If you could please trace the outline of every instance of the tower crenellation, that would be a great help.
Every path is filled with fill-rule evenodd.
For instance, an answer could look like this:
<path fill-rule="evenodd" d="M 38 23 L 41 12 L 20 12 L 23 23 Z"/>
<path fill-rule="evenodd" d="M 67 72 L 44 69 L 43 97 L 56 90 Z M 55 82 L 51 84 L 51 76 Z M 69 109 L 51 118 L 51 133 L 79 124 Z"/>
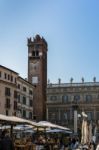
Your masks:
<path fill-rule="evenodd" d="M 43 37 L 39 37 L 41 36 L 37 34 L 34 38 L 31 38 L 31 37 L 27 39 L 27 45 L 31 46 L 29 45 L 39 44 L 43 44 L 43 45 L 46 49 L 48 45 L 46 41 Z"/>

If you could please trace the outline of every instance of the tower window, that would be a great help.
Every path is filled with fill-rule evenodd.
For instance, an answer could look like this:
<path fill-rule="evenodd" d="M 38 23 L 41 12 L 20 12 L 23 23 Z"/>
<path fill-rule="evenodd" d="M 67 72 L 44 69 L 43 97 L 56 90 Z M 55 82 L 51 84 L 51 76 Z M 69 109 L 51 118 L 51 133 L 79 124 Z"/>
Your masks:
<path fill-rule="evenodd" d="M 39 52 L 37 50 L 36 52 L 36 56 L 39 56 Z"/>
<path fill-rule="evenodd" d="M 35 56 L 35 51 L 33 51 L 32 54 L 32 56 Z"/>
<path fill-rule="evenodd" d="M 34 57 L 38 57 L 39 55 L 39 51 L 37 49 L 36 51 L 32 51 L 32 56 Z"/>

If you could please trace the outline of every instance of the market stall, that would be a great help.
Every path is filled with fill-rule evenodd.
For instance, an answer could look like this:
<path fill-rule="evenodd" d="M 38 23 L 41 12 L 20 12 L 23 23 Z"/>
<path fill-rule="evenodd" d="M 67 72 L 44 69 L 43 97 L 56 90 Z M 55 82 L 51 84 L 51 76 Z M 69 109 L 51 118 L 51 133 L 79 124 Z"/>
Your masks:
<path fill-rule="evenodd" d="M 13 133 L 13 131 L 16 125 L 21 125 L 19 124 L 26 125 L 31 125 L 33 128 L 38 127 L 40 126 L 36 124 L 38 123 L 35 122 L 20 118 L 19 118 L 15 116 L 7 116 L 0 114 L 0 118 L 1 130 L 3 125 L 5 126 L 9 126 L 10 134 L 11 137 L 13 141 L 15 149 L 16 150 L 18 149 L 19 150 L 19 149 L 26 150 L 27 150 L 36 146 L 36 145 L 32 143 L 31 138 L 21 138 L 17 140 L 18 139 L 14 138 Z M 4 127 L 3 131 L 5 129 Z"/>

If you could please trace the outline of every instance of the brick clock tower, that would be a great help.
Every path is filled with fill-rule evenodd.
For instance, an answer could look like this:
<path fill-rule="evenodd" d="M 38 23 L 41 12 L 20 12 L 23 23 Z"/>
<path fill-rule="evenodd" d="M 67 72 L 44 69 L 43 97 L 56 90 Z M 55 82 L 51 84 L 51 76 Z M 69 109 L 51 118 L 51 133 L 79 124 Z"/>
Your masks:
<path fill-rule="evenodd" d="M 36 35 L 33 39 L 29 38 L 28 39 L 28 81 L 32 83 L 35 86 L 34 91 L 33 108 L 34 118 L 38 121 L 47 119 L 46 118 L 46 96 L 47 80 L 47 43 L 44 38 L 39 36 L 40 35 Z"/>

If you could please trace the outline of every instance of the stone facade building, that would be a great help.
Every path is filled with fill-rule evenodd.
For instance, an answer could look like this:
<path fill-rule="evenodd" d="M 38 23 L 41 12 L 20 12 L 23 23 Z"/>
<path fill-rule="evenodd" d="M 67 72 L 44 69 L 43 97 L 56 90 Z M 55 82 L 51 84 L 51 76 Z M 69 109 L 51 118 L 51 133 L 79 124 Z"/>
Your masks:
<path fill-rule="evenodd" d="M 13 115 L 18 116 L 29 119 L 33 119 L 33 89 L 34 89 L 33 85 L 19 76 L 19 74 L 14 71 L 10 69 L 0 65 L 0 113 L 6 115 Z"/>
<path fill-rule="evenodd" d="M 99 82 L 94 81 L 94 82 L 71 83 L 63 83 L 53 84 L 49 83 L 47 86 L 47 101 L 46 105 L 47 113 L 47 120 L 52 122 L 55 123 L 73 128 L 74 116 L 74 106 L 76 105 L 78 109 L 77 110 L 78 114 L 80 114 L 80 116 L 83 111 L 88 115 L 88 121 L 92 121 L 94 123 L 92 124 L 99 122 Z M 78 124 L 81 125 L 81 118 L 78 118 Z"/>
<path fill-rule="evenodd" d="M 33 103 L 34 93 L 34 89 L 33 85 L 26 80 L 19 76 L 18 78 L 17 85 L 17 92 L 18 104 L 17 108 L 19 116 L 23 118 L 32 119 L 33 119 L 34 115 L 33 117 Z"/>
<path fill-rule="evenodd" d="M 36 35 L 35 38 L 31 39 L 30 37 L 28 40 L 28 81 L 32 83 L 35 87 L 34 92 L 34 98 L 33 102 L 34 110 L 35 119 L 38 121 L 41 120 L 45 120 L 46 118 L 46 96 L 47 80 L 47 43 L 44 38 L 39 36 L 40 35 Z"/>
<path fill-rule="evenodd" d="M 20 77 L 18 73 L 10 69 L 0 65 L 0 113 L 6 115 L 13 115 L 29 119 L 34 119 L 38 121 L 41 120 L 47 120 L 54 123 L 69 127 L 69 128 L 73 128 L 74 120 L 74 106 L 76 106 L 78 114 L 80 114 L 84 111 L 88 116 L 88 120 L 93 122 L 93 124 L 99 122 L 99 82 L 96 82 L 96 79 L 94 78 L 93 82 L 84 82 L 84 78 L 82 78 L 82 83 L 73 83 L 73 78 L 71 78 L 71 82 L 69 83 L 61 83 L 60 79 L 58 84 L 47 83 L 47 50 L 48 48 L 47 43 L 44 38 L 39 36 L 40 35 L 36 35 L 33 39 L 29 38 L 27 43 L 28 47 L 28 81 Z M 78 118 L 78 124 L 81 125 L 81 118 Z"/>

